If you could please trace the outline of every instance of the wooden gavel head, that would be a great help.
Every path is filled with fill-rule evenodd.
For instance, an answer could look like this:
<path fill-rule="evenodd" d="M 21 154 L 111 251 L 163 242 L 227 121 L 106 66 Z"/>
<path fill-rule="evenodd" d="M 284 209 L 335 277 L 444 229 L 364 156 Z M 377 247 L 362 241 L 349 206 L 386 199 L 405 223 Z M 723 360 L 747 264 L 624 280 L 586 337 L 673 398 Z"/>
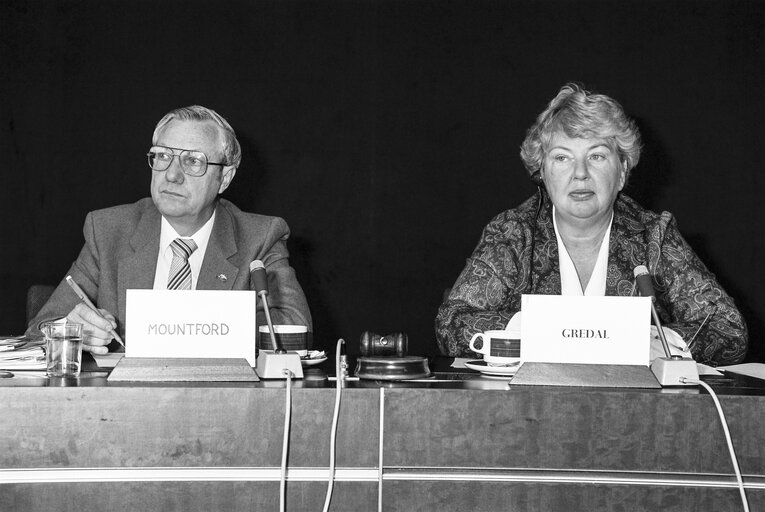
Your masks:
<path fill-rule="evenodd" d="M 396 332 L 383 336 L 369 331 L 365 331 L 361 334 L 360 341 L 360 352 L 362 356 L 367 357 L 393 356 L 400 357 L 406 357 L 408 349 L 408 337 L 406 333 L 402 332 Z"/>

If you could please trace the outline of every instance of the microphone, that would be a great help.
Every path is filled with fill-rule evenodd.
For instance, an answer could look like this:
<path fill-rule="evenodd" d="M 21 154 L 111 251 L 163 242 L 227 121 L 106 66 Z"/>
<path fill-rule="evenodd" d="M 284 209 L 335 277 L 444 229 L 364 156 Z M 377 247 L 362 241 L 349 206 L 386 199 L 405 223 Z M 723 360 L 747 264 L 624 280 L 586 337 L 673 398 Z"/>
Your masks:
<path fill-rule="evenodd" d="M 649 296 L 652 298 L 652 302 L 655 301 L 655 293 L 650 275 L 646 266 L 640 265 L 634 268 L 634 273 L 635 281 L 639 292 L 641 296 Z"/>
<path fill-rule="evenodd" d="M 275 353 L 287 353 L 275 335 L 273 325 L 270 314 L 267 297 L 268 293 L 267 275 L 263 262 L 259 260 L 254 260 L 249 264 L 251 283 L 257 294 L 261 297 L 272 343 Z"/>
<path fill-rule="evenodd" d="M 249 264 L 251 284 L 253 288 L 262 301 L 272 343 L 274 349 L 273 354 L 260 349 L 256 363 L 257 373 L 262 379 L 284 379 L 289 373 L 294 378 L 303 378 L 302 366 L 299 355 L 295 352 L 289 352 L 284 349 L 276 336 L 270 314 L 267 297 L 268 293 L 268 282 L 265 267 L 262 261 L 254 260 Z"/>
<path fill-rule="evenodd" d="M 640 295 L 642 296 L 651 297 L 651 311 L 654 322 L 657 328 L 664 351 L 667 358 L 673 358 L 670 351 L 661 323 L 654 304 L 656 299 L 654 289 L 650 275 L 646 266 L 640 265 L 634 268 L 635 281 Z M 676 355 L 674 358 L 678 358 Z"/>
<path fill-rule="evenodd" d="M 259 294 L 267 295 L 268 293 L 267 276 L 264 264 L 259 260 L 253 260 L 249 266 L 251 279 L 251 283 L 255 291 Z"/>
<path fill-rule="evenodd" d="M 654 304 L 656 297 L 650 274 L 644 265 L 638 265 L 634 270 L 635 282 L 640 294 L 651 297 L 651 311 L 666 357 L 662 358 L 656 358 L 650 365 L 651 370 L 661 386 L 681 386 L 694 385 L 699 378 L 696 364 L 694 360 L 672 355 L 662 327 L 661 322 Z"/>

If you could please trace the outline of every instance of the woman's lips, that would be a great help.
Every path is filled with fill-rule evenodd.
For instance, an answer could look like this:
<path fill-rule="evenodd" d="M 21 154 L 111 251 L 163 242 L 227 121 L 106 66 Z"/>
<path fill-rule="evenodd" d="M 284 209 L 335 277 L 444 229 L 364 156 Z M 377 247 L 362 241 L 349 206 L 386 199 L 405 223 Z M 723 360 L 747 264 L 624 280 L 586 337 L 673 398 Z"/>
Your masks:
<path fill-rule="evenodd" d="M 594 196 L 594 192 L 593 191 L 585 190 L 581 190 L 577 191 L 569 192 L 569 196 L 576 200 L 586 200 Z"/>

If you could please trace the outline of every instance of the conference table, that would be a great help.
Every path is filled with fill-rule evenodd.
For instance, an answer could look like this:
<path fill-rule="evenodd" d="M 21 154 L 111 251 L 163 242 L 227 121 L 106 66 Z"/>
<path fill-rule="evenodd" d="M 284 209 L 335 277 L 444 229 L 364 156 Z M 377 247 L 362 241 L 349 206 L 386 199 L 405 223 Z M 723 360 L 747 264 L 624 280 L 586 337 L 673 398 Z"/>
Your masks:
<path fill-rule="evenodd" d="M 459 511 L 530 510 L 561 511 L 593 510 L 730 511 L 743 509 L 721 423 L 711 396 L 700 387 L 652 389 L 590 387 L 514 386 L 511 379 L 493 378 L 465 369 L 450 368 L 451 358 L 431 359 L 432 377 L 407 381 L 351 380 L 342 389 L 336 435 L 336 467 L 329 511 Z M 111 382 L 107 372 L 88 360 L 79 378 L 62 379 L 28 376 L 0 379 L 0 511 L 158 511 L 279 510 L 282 448 L 287 397 L 291 398 L 285 505 L 288 511 L 322 511 L 328 487 L 336 383 L 332 361 L 306 370 L 304 379 L 292 381 L 288 394 L 286 381 L 234 382 Z M 742 472 L 751 510 L 765 511 L 765 380 L 728 373 L 704 379 L 719 395 Z"/>

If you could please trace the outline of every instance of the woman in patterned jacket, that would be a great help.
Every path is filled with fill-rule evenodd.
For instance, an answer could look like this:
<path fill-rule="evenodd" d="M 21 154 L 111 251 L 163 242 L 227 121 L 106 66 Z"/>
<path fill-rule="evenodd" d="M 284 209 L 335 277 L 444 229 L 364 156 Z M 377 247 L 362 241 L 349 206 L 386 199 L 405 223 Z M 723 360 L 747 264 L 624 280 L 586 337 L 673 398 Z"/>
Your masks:
<path fill-rule="evenodd" d="M 485 228 L 479 242 L 436 317 L 436 338 L 443 355 L 470 356 L 468 342 L 475 332 L 503 328 L 520 308 L 521 294 L 542 294 L 631 296 L 636 265 L 648 267 L 656 292 L 656 308 L 666 331 L 672 330 L 686 341 L 693 339 L 690 352 L 696 361 L 715 365 L 741 362 L 747 351 L 747 328 L 734 302 L 682 237 L 671 213 L 657 214 L 645 209 L 621 192 L 640 155 L 640 136 L 635 122 L 628 118 L 619 104 L 608 96 L 591 93 L 572 83 L 564 86 L 529 130 L 521 148 L 521 158 L 540 192 L 517 207 L 497 215 Z"/>

